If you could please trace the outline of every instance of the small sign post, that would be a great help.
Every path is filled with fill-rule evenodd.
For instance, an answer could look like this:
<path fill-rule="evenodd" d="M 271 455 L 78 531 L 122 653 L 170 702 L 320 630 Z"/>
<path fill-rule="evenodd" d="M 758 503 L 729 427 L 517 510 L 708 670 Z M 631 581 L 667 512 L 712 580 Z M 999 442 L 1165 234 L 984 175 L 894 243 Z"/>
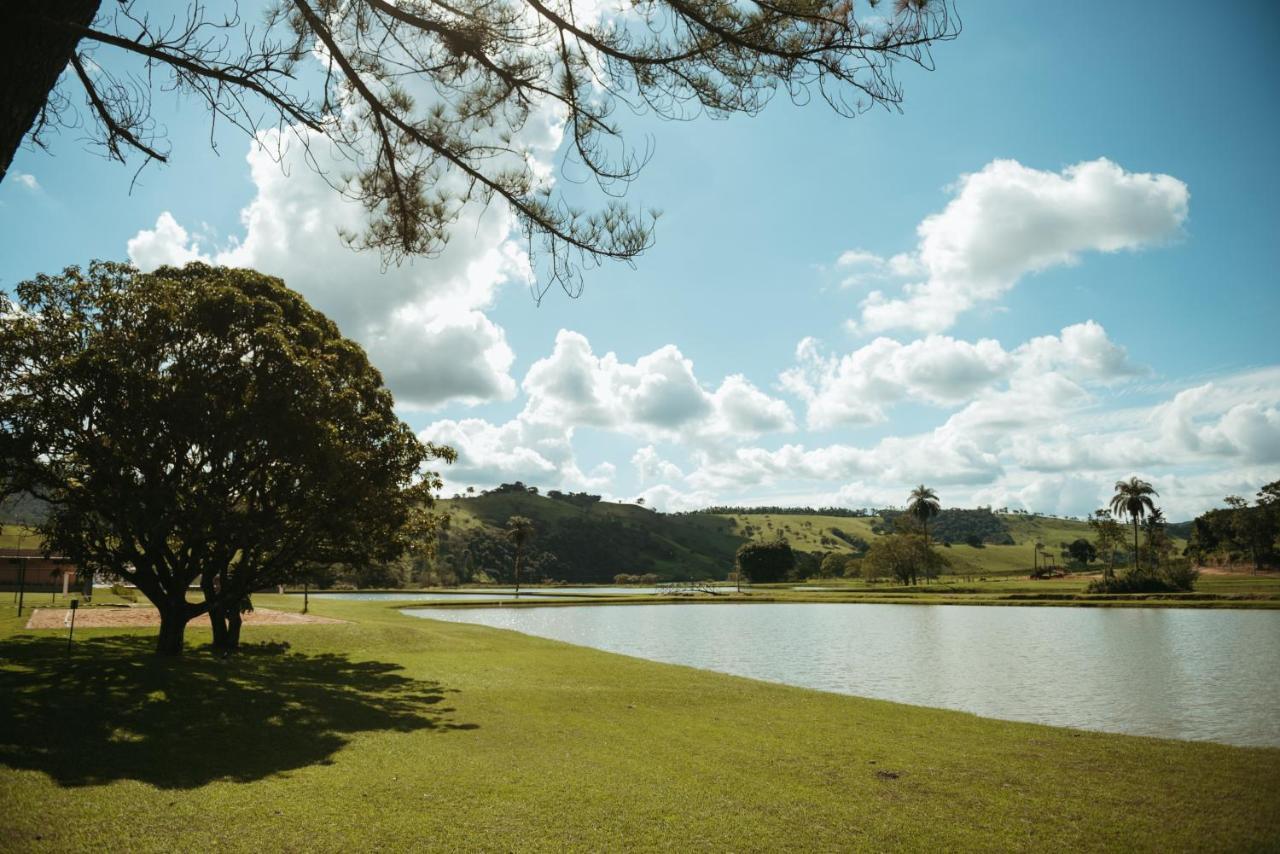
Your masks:
<path fill-rule="evenodd" d="M 19 568 L 19 582 L 18 605 L 17 613 L 20 618 L 22 614 L 24 606 L 25 582 L 26 568 L 27 560 L 24 558 L 18 558 Z"/>
<path fill-rule="evenodd" d="M 73 597 L 70 601 L 71 616 L 69 626 L 69 633 L 68 638 L 67 653 L 70 654 L 71 647 L 74 630 L 75 617 L 78 607 L 78 599 Z"/>

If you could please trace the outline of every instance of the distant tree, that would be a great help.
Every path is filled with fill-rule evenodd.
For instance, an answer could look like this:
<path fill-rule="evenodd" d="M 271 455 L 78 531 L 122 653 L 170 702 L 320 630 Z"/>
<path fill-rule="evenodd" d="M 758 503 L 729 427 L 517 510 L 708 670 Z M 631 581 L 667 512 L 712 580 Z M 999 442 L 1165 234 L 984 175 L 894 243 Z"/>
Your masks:
<path fill-rule="evenodd" d="M 1156 510 L 1151 497 L 1158 495 L 1151 484 L 1134 476 L 1127 481 L 1116 481 L 1115 492 L 1110 502 L 1110 509 L 1120 515 L 1126 515 L 1132 520 L 1133 528 L 1134 560 L 1136 565 L 1139 554 L 1139 527 L 1142 519 L 1147 513 Z"/>
<path fill-rule="evenodd" d="M 833 552 L 826 555 L 821 562 L 821 576 L 825 578 L 833 578 L 845 576 L 845 568 L 849 559 L 846 555 L 838 552 Z"/>
<path fill-rule="evenodd" d="M 903 584 L 916 585 L 921 577 L 928 578 L 935 577 L 946 564 L 946 559 L 929 547 L 922 534 L 904 533 L 893 533 L 880 538 L 873 542 L 867 554 L 861 561 L 866 577 L 890 575 Z"/>
<path fill-rule="evenodd" d="M 786 580 L 796 564 L 796 557 L 787 541 L 779 539 L 766 542 L 745 544 L 738 549 L 736 557 L 736 564 L 740 572 L 753 583 L 772 583 Z"/>
<path fill-rule="evenodd" d="M 1145 546 L 1153 567 L 1158 568 L 1172 553 L 1172 542 L 1167 531 L 1167 521 L 1162 510 L 1156 506 L 1152 511 L 1143 524 L 1146 542 Z"/>
<path fill-rule="evenodd" d="M 1095 545 L 1098 555 L 1107 561 L 1103 576 L 1109 578 L 1114 575 L 1114 569 L 1117 552 L 1123 542 L 1124 536 L 1124 531 L 1108 509 L 1098 509 L 1088 518 L 1088 523 L 1095 533 Z"/>
<path fill-rule="evenodd" d="M 941 513 L 941 506 L 935 491 L 921 484 L 910 493 L 907 511 L 921 523 L 926 546 L 929 541 L 929 520 Z"/>
<path fill-rule="evenodd" d="M 1084 538 L 1078 538 L 1066 546 L 1066 555 L 1078 566 L 1085 566 L 1097 559 L 1098 553 L 1094 545 Z"/>
<path fill-rule="evenodd" d="M 47 546 L 69 556 L 79 567 L 130 581 L 159 609 L 158 653 L 180 655 L 186 623 L 209 613 L 217 646 L 229 651 L 237 647 L 242 613 L 252 590 L 302 579 L 313 565 L 364 565 L 394 558 L 435 526 L 427 509 L 440 480 L 421 469 L 428 460 L 453 460 L 451 449 L 422 444 L 395 414 L 391 395 L 361 349 L 280 280 L 249 271 L 194 264 L 143 274 L 125 264 L 94 262 L 87 271 L 76 268 L 17 284 L 16 299 L 0 292 L 0 435 L 5 436 L 0 475 L 48 504 L 51 513 L 39 526 Z M 199 578 L 203 602 L 188 602 L 188 589 Z"/>
<path fill-rule="evenodd" d="M 533 522 L 526 517 L 517 515 L 509 518 L 506 524 L 506 535 L 514 547 L 514 568 L 515 594 L 518 599 L 521 577 L 521 564 L 526 547 L 533 538 L 535 533 Z"/>

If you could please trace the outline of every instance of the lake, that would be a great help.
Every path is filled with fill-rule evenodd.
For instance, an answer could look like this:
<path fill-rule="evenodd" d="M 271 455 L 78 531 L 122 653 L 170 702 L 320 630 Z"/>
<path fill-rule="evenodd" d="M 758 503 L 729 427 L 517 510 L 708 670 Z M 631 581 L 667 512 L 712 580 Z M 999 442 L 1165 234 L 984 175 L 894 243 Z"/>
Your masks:
<path fill-rule="evenodd" d="M 339 600 L 429 601 L 515 600 L 514 588 L 460 588 L 456 591 L 434 591 L 364 592 L 359 591 L 313 592 L 309 596 Z M 533 593 L 522 590 L 519 599 L 540 600 L 579 596 L 631 595 L 653 595 L 654 587 L 622 587 L 600 586 L 587 587 L 527 588 Z"/>
<path fill-rule="evenodd" d="M 827 691 L 965 711 L 989 717 L 1105 731 L 1255 746 L 1280 746 L 1280 611 L 1108 608 L 799 604 L 688 604 L 507 609 L 405 609 L 413 616 L 486 625 L 639 657 Z"/>

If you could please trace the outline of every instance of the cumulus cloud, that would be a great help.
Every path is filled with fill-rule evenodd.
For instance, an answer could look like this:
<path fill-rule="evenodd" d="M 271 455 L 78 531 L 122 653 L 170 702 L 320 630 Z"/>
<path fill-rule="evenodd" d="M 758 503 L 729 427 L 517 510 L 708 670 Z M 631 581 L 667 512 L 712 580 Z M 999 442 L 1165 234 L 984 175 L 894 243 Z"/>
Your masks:
<path fill-rule="evenodd" d="M 16 173 L 11 177 L 14 182 L 28 191 L 34 193 L 40 192 L 42 188 L 37 179 L 34 175 L 27 173 Z"/>
<path fill-rule="evenodd" d="M 522 385 L 528 399 L 521 417 L 533 423 L 567 426 L 594 426 L 641 436 L 676 436 L 687 439 L 746 434 L 753 435 L 795 428 L 788 404 L 765 394 L 740 375 L 728 376 L 715 391 L 709 391 L 696 377 L 692 363 L 675 345 L 667 345 L 637 359 L 634 363 L 623 362 L 612 352 L 597 357 L 585 335 L 562 329 L 557 335 L 551 355 L 532 364 Z"/>
<path fill-rule="evenodd" d="M 1280 392 L 1274 391 L 1265 398 L 1236 402 L 1230 388 L 1222 388 L 1212 382 L 1179 392 L 1171 401 L 1158 407 L 1152 418 L 1158 427 L 1163 447 L 1173 453 L 1239 458 L 1249 463 L 1262 464 L 1280 463 Z"/>
<path fill-rule="evenodd" d="M 641 483 L 645 483 L 653 481 L 680 481 L 684 475 L 680 468 L 668 460 L 662 458 L 652 444 L 639 449 L 633 454 L 631 462 L 635 467 Z"/>
<path fill-rule="evenodd" d="M 386 267 L 377 252 L 355 252 L 345 243 L 342 234 L 362 233 L 367 221 L 363 208 L 335 191 L 307 160 L 318 160 L 323 170 L 337 174 L 351 169 L 320 137 L 308 137 L 309 149 L 273 130 L 251 145 L 247 158 L 256 195 L 240 213 L 244 237 L 220 248 L 205 248 L 168 212 L 161 212 L 153 228 L 140 230 L 128 243 L 129 258 L 144 271 L 165 264 L 181 265 L 194 260 L 260 270 L 280 277 L 336 322 L 345 333 L 366 347 L 374 364 L 382 370 L 400 406 L 431 409 L 450 401 L 472 403 L 513 397 L 517 386 L 509 374 L 513 356 L 502 329 L 483 315 L 504 283 L 529 281 L 529 261 L 512 236 L 513 218 L 502 204 L 465 206 L 450 232 L 448 244 L 438 256 Z M 549 159 L 560 141 L 556 127 L 531 122 L 526 142 L 534 154 Z"/>
<path fill-rule="evenodd" d="M 449 474 L 450 480 L 484 486 L 519 479 L 549 487 L 602 489 L 613 481 L 617 471 L 607 463 L 584 473 L 578 465 L 572 447 L 576 430 L 594 428 L 651 442 L 658 439 L 704 445 L 720 443 L 730 437 L 749 437 L 794 428 L 794 420 L 786 403 L 766 395 L 740 375 L 732 375 L 711 391 L 696 377 L 692 362 L 673 345 L 664 346 L 628 364 L 611 352 L 597 357 L 585 335 L 560 329 L 551 353 L 530 366 L 521 385 L 526 397 L 524 407 L 515 417 L 501 425 L 478 419 L 436 421 L 419 434 L 425 439 L 454 446 L 460 458 Z M 631 460 L 642 480 L 680 481 L 684 475 L 677 465 L 661 458 L 651 443 L 637 451 Z"/>
<path fill-rule="evenodd" d="M 837 262 L 836 268 L 846 270 L 845 283 L 856 284 L 890 276 L 921 279 L 907 282 L 897 297 L 875 289 L 862 300 L 860 319 L 852 324 L 858 330 L 870 332 L 908 328 L 927 333 L 940 332 L 951 326 L 962 313 L 981 303 L 997 299 L 1028 274 L 1078 262 L 1082 253 L 1134 250 L 1166 242 L 1178 234 L 1188 214 L 1189 194 L 1186 184 L 1170 175 L 1128 172 L 1105 158 L 1072 165 L 1059 172 L 1032 169 L 1012 160 L 994 160 L 977 172 L 960 177 L 953 198 L 941 212 L 926 217 L 917 228 L 919 243 L 912 253 L 885 259 L 863 250 L 847 251 Z"/>
<path fill-rule="evenodd" d="M 781 374 L 781 385 L 807 403 L 807 423 L 811 429 L 825 429 L 840 425 L 875 423 L 886 419 L 885 405 L 909 398 L 940 404 L 961 402 L 1012 370 L 1013 358 L 996 340 L 986 339 L 973 343 L 935 335 L 906 344 L 882 337 L 844 356 L 827 356 L 816 339 L 806 338 L 797 346 L 797 366 Z"/>
<path fill-rule="evenodd" d="M 884 422 L 888 405 L 907 399 L 939 406 L 955 406 L 969 401 L 969 412 L 961 418 L 972 423 L 988 422 L 995 426 L 1008 426 L 1010 416 L 1024 424 L 1030 411 L 1053 410 L 1088 397 L 1080 383 L 1111 383 L 1145 372 L 1130 361 L 1124 348 L 1111 342 L 1102 326 L 1091 320 L 1064 328 L 1058 335 L 1039 336 L 1010 351 L 992 338 L 971 342 L 935 334 L 905 344 L 883 336 L 843 356 L 828 355 L 814 338 L 803 339 L 797 348 L 797 365 L 780 376 L 781 385 L 807 404 L 807 424 L 813 429 Z"/>

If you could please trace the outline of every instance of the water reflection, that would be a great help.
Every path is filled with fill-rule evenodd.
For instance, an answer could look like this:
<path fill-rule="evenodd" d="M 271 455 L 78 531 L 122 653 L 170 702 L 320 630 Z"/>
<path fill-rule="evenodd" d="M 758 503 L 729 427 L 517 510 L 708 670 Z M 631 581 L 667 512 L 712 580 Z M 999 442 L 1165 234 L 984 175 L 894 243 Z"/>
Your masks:
<path fill-rule="evenodd" d="M 418 616 L 488 625 L 636 656 L 824 690 L 967 711 L 986 716 L 1100 730 L 1240 744 L 1280 746 L 1280 612 L 1171 609 L 936 606 L 856 604 L 673 604 L 619 608 L 583 607 L 453 611 L 423 608 L 405 611 Z"/>

